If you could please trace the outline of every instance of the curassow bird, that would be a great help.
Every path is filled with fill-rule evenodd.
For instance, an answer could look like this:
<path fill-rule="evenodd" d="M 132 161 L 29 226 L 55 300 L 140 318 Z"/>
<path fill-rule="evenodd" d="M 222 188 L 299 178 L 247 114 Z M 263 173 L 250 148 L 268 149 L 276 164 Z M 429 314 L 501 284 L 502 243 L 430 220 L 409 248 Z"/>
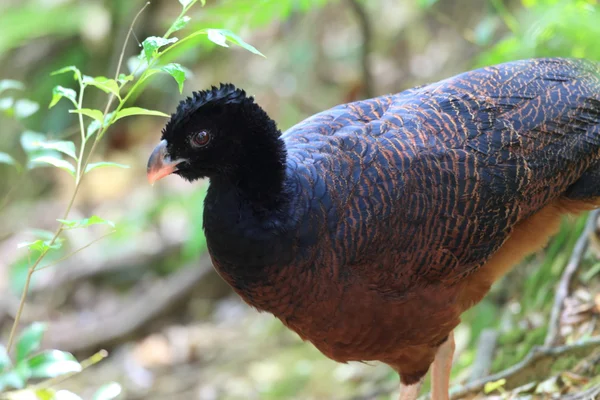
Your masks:
<path fill-rule="evenodd" d="M 378 360 L 398 371 L 402 382 L 401 399 L 416 399 L 422 379 L 432 365 L 432 398 L 447 399 L 454 343 L 452 333 L 464 311 L 481 300 L 492 284 L 527 254 L 541 248 L 558 228 L 560 216 L 596 207 L 600 194 L 600 66 L 591 61 L 563 59 L 530 59 L 483 68 L 403 92 L 337 106 L 306 119 L 282 134 L 273 120 L 244 91 L 227 84 L 194 94 L 178 106 L 162 133 L 162 139 L 149 158 L 147 172 L 150 183 L 173 173 L 189 181 L 209 177 L 210 183 L 204 206 L 203 222 L 210 255 L 217 271 L 250 306 L 269 312 L 331 359 L 341 362 Z"/>

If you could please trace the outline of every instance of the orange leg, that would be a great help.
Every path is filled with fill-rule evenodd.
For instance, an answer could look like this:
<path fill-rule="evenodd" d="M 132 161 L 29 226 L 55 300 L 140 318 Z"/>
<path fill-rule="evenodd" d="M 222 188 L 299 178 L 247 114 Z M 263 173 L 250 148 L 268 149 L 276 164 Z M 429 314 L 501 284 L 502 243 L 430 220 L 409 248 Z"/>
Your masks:
<path fill-rule="evenodd" d="M 449 400 L 449 393 L 450 375 L 455 347 L 455 345 L 453 333 L 450 333 L 447 340 L 440 347 L 437 352 L 432 366 L 431 381 L 432 390 L 431 395 L 432 400 Z"/>
<path fill-rule="evenodd" d="M 407 385 L 401 384 L 399 400 L 417 400 L 422 384 L 423 380 L 411 385 Z"/>

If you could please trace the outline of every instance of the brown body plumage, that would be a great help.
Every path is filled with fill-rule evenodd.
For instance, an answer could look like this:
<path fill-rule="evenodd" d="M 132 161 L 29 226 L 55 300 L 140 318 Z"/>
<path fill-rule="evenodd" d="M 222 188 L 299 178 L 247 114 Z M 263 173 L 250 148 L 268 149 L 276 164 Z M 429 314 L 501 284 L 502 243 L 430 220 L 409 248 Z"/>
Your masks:
<path fill-rule="evenodd" d="M 262 113 L 244 120 L 246 133 L 229 140 L 242 143 L 239 152 L 230 149 L 225 157 L 238 160 L 216 172 L 200 174 L 212 178 L 204 213 L 208 247 L 217 270 L 249 304 L 273 314 L 332 359 L 342 362 L 376 360 L 392 365 L 407 386 L 418 382 L 425 375 L 443 343 L 434 372 L 434 389 L 445 392 L 451 347 L 451 333 L 464 311 L 482 299 L 494 281 L 528 253 L 540 248 L 557 228 L 560 215 L 593 207 L 600 194 L 600 71 L 597 64 L 581 60 L 541 59 L 515 62 L 473 71 L 430 85 L 387 96 L 341 105 L 313 116 L 280 135 L 271 129 L 260 130 Z M 214 91 L 195 111 L 200 126 L 205 119 L 222 131 L 232 132 L 236 126 L 222 127 L 211 106 L 220 92 Z M 171 128 L 162 135 L 178 153 L 177 134 Z M 243 98 L 241 109 L 259 107 Z M 179 173 L 191 180 L 192 173 L 184 169 Z M 172 125 L 184 120 L 175 113 Z"/>

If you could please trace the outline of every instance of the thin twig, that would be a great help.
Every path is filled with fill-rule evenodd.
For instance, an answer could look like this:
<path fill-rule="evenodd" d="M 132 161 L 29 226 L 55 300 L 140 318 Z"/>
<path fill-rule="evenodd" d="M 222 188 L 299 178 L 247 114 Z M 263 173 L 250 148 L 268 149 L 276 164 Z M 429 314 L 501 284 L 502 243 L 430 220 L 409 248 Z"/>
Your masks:
<path fill-rule="evenodd" d="M 138 12 L 135 16 L 129 28 L 128 32 L 124 41 L 117 65 L 114 81 L 118 80 L 118 79 L 122 65 L 125 52 L 130 37 L 133 33 L 133 29 L 137 20 L 143 12 L 151 3 L 148 1 Z M 114 99 L 114 95 L 110 97 Z"/>
<path fill-rule="evenodd" d="M 97 275 L 116 273 L 119 271 L 126 269 L 130 270 L 143 269 L 149 265 L 155 265 L 161 262 L 166 258 L 180 251 L 184 241 L 182 237 L 175 240 L 163 240 L 158 246 L 154 246 L 150 251 L 143 251 L 139 246 L 128 247 L 113 254 L 102 257 L 95 257 L 83 260 L 81 257 L 75 257 L 63 263 L 60 268 L 54 269 L 51 274 L 41 276 L 30 289 L 30 293 L 35 293 L 45 291 L 51 291 L 66 285 L 71 285 L 83 280 L 92 279 Z"/>
<path fill-rule="evenodd" d="M 569 294 L 572 279 L 578 268 L 589 243 L 589 238 L 595 228 L 597 218 L 600 212 L 600 208 L 591 212 L 589 216 L 585 227 L 577 241 L 574 248 L 567 265 L 561 277 L 555 296 L 548 327 L 547 335 L 544 342 L 544 346 L 549 346 L 556 345 L 560 337 L 560 318 L 562 311 L 564 301 Z"/>
<path fill-rule="evenodd" d="M 86 359 L 80 362 L 81 370 L 76 372 L 72 372 L 62 375 L 43 381 L 38 384 L 34 385 L 35 389 L 49 388 L 57 385 L 63 382 L 71 377 L 92 366 L 98 363 L 107 357 L 108 357 L 108 353 L 106 350 L 102 349 Z"/>
<path fill-rule="evenodd" d="M 73 256 L 83 250 L 87 248 L 101 240 L 115 233 L 116 231 L 112 230 L 114 231 L 112 231 L 97 238 L 80 248 L 48 264 L 43 266 L 36 269 L 36 271 L 39 271 L 53 266 Z"/>
<path fill-rule="evenodd" d="M 124 56 L 129 39 L 133 31 L 136 22 L 140 16 L 143 12 L 151 3 L 148 1 L 138 12 L 131 23 L 120 54 L 118 63 L 116 68 L 115 77 L 115 81 L 117 81 L 122 67 L 123 61 Z M 102 137 L 105 131 L 106 131 L 106 127 L 102 126 L 96 137 L 86 161 L 84 168 L 84 171 L 88 164 L 91 157 L 90 157 L 97 144 Z M 103 114 L 105 118 L 110 108 L 115 97 L 114 93 L 110 93 L 109 98 L 106 105 Z M 117 107 L 117 113 L 124 104 L 127 98 Z M 116 115 L 114 115 L 110 122 L 114 119 Z M 121 89 L 125 83 L 119 88 Z"/>
<path fill-rule="evenodd" d="M 347 0 L 348 3 L 358 19 L 362 37 L 361 58 L 361 64 L 364 88 L 364 92 L 367 98 L 370 98 L 374 96 L 374 80 L 371 66 L 369 58 L 371 52 L 373 31 L 370 19 L 362 4 L 357 0 Z"/>
<path fill-rule="evenodd" d="M 53 246 L 63 229 L 63 225 L 61 223 L 50 242 L 48 248 L 43 251 L 31 267 L 29 268 L 21 295 L 19 305 L 10 333 L 6 349 L 9 354 L 15 338 L 17 328 L 22 314 L 31 282 L 31 278 L 37 267 L 42 260 L 46 255 L 51 247 Z M 70 205 L 66 213 L 67 216 L 70 209 Z M 72 200 L 69 204 L 72 205 Z M 62 219 L 66 219 L 66 217 Z"/>
<path fill-rule="evenodd" d="M 578 354 L 584 354 L 588 352 L 592 349 L 600 346 L 600 335 L 581 342 L 557 347 L 534 347 L 522 361 L 515 365 L 505 370 L 487 377 L 452 389 L 450 399 L 455 400 L 481 391 L 487 383 L 494 382 L 504 379 L 507 381 L 504 386 L 507 388 L 514 388 L 526 383 L 546 377 L 550 371 L 553 363 L 560 358 L 564 358 Z"/>

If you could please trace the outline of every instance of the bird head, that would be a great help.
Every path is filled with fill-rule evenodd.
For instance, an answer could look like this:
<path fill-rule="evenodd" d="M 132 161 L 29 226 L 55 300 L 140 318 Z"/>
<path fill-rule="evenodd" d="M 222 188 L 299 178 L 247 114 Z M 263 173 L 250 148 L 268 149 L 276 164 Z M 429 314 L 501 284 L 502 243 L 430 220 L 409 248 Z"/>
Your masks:
<path fill-rule="evenodd" d="M 221 84 L 219 88 L 213 86 L 210 90 L 195 92 L 192 96 L 181 102 L 163 130 L 161 140 L 152 153 L 147 163 L 147 174 L 149 182 L 153 183 L 171 174 L 176 174 L 189 181 L 207 177 L 230 174 L 244 167 L 243 163 L 254 157 L 261 157 L 260 151 L 268 151 L 269 145 L 264 145 L 280 134 L 274 123 L 260 107 L 242 90 L 231 84 Z"/>

